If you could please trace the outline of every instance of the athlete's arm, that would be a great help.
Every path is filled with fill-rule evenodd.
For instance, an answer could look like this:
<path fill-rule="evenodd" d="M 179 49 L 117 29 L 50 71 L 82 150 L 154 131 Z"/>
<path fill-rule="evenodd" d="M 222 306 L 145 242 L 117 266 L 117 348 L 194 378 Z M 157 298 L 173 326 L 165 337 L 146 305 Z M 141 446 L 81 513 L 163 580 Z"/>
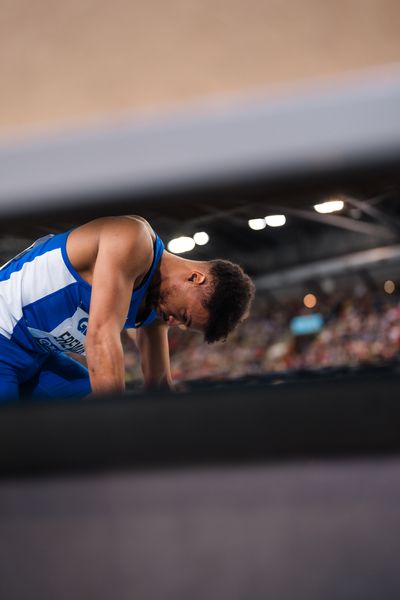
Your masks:
<path fill-rule="evenodd" d="M 152 241 L 144 225 L 139 222 L 123 220 L 107 224 L 100 230 L 98 251 L 92 277 L 92 290 L 87 333 L 85 346 L 90 380 L 93 393 L 122 392 L 125 387 L 124 357 L 120 334 L 126 321 L 135 280 L 148 270 L 152 256 Z"/>
<path fill-rule="evenodd" d="M 172 380 L 170 367 L 170 363 L 168 339 L 168 326 L 160 320 L 156 319 L 149 326 L 137 329 L 137 344 L 140 352 L 142 369 L 146 388 L 155 388 L 166 387 L 172 389 Z"/>

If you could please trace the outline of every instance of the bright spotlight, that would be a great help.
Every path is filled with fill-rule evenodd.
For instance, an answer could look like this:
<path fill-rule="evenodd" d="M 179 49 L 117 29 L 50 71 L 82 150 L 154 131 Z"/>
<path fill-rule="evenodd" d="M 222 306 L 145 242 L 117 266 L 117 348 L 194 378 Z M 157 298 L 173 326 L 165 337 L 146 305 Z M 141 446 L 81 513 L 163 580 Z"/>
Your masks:
<path fill-rule="evenodd" d="M 209 240 L 209 236 L 206 232 L 202 231 L 203 232 L 198 232 L 194 234 L 193 238 L 196 244 L 199 245 L 203 245 L 207 244 Z"/>
<path fill-rule="evenodd" d="M 254 230 L 260 230 L 265 228 L 266 226 L 266 222 L 264 218 L 257 218 L 253 219 L 250 219 L 248 222 L 249 227 Z"/>
<path fill-rule="evenodd" d="M 173 239 L 168 243 L 167 247 L 169 251 L 175 254 L 178 254 L 190 251 L 195 247 L 195 242 L 193 238 L 185 236 L 181 236 L 181 237 Z"/>
<path fill-rule="evenodd" d="M 393 281 L 391 280 L 386 280 L 384 284 L 384 291 L 388 294 L 392 294 L 395 290 L 395 285 Z"/>
<path fill-rule="evenodd" d="M 285 215 L 281 214 L 276 214 L 278 215 L 270 215 L 265 217 L 266 224 L 271 227 L 278 227 L 282 226 L 286 223 L 286 219 Z"/>
<path fill-rule="evenodd" d="M 344 202 L 341 200 L 331 200 L 333 201 L 328 201 L 318 204 L 314 205 L 314 209 L 319 213 L 324 214 L 335 212 L 342 210 L 344 206 Z"/>
<path fill-rule="evenodd" d="M 311 293 L 309 293 L 305 295 L 303 299 L 303 303 L 306 308 L 310 308 L 310 309 L 315 307 L 317 303 L 317 299 L 315 295 Z"/>

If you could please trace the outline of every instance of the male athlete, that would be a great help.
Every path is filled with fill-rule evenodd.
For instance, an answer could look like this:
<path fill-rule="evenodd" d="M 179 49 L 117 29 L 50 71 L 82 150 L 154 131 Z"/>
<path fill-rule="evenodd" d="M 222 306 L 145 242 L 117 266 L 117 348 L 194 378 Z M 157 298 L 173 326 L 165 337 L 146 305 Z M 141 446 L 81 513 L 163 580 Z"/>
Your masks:
<path fill-rule="evenodd" d="M 145 219 L 135 216 L 98 218 L 66 233 L 46 236 L 0 268 L 0 401 L 29 397 L 53 398 L 62 397 L 80 398 L 93 393 L 123 392 L 125 375 L 121 330 L 135 327 L 146 387 L 172 386 L 167 335 L 169 326 L 181 325 L 204 332 L 204 340 L 210 343 L 226 337 L 247 314 L 254 292 L 254 285 L 239 266 L 223 260 L 200 262 L 179 257 L 164 250 L 164 245 Z M 86 354 L 88 369 L 68 357 L 66 353 Z"/>

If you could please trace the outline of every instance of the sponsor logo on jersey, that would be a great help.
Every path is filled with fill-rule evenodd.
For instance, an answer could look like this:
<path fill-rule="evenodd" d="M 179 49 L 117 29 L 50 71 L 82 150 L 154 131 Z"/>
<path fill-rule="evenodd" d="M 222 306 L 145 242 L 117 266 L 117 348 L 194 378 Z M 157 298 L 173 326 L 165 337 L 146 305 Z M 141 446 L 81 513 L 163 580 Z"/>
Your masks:
<path fill-rule="evenodd" d="M 87 329 L 88 318 L 84 317 L 85 318 L 81 318 L 78 323 L 78 331 L 82 332 L 86 337 Z"/>
<path fill-rule="evenodd" d="M 48 352 L 60 352 L 60 350 L 49 338 L 45 337 L 43 338 L 37 338 L 36 340 L 41 347 L 43 349 Z"/>
<path fill-rule="evenodd" d="M 88 314 L 79 307 L 72 317 L 66 319 L 50 332 L 28 327 L 31 334 L 42 349 L 49 353 L 58 352 L 68 352 L 80 354 L 85 354 L 85 348 L 84 343 L 87 330 Z"/>

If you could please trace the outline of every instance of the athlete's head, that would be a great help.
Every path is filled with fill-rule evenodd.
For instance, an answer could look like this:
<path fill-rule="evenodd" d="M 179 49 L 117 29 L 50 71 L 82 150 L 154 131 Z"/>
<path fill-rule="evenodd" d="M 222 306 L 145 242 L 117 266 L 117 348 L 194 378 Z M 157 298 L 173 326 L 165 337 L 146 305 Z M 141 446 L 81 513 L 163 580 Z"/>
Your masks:
<path fill-rule="evenodd" d="M 184 259 L 168 253 L 164 253 L 160 271 L 160 280 L 156 299 L 153 303 L 157 310 L 159 317 L 171 325 L 185 325 L 189 328 L 203 332 L 205 341 L 211 343 L 225 338 L 248 314 L 251 302 L 254 296 L 254 285 L 249 277 L 245 274 L 240 266 L 229 261 L 219 259 L 203 262 Z"/>
<path fill-rule="evenodd" d="M 211 290 L 202 302 L 208 313 L 208 320 L 204 332 L 204 340 L 210 343 L 226 338 L 241 321 L 248 315 L 255 291 L 255 287 L 249 276 L 245 274 L 242 268 L 238 265 L 226 260 L 218 259 L 210 261 L 209 275 L 211 279 L 210 284 Z"/>

